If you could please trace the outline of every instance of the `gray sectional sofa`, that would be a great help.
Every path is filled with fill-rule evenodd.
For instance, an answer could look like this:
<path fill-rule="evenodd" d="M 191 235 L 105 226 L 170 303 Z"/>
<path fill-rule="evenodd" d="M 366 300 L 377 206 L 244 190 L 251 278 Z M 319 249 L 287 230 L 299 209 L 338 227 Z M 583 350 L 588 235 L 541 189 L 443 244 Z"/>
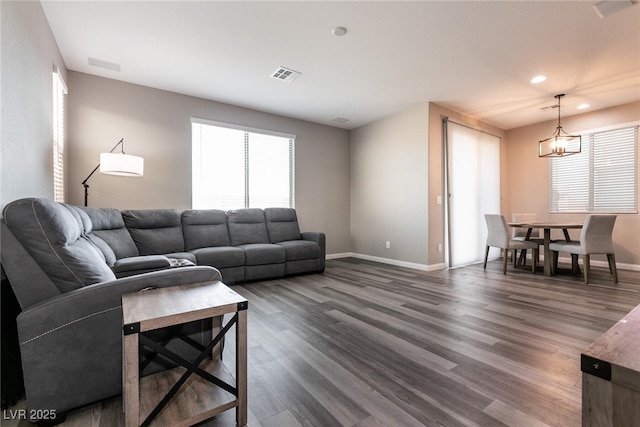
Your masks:
<path fill-rule="evenodd" d="M 217 210 L 187 210 L 182 212 L 172 209 L 136 210 L 125 210 L 121 212 L 115 209 L 75 207 L 87 214 L 92 224 L 92 235 L 105 242 L 108 247 L 103 249 L 107 262 L 119 277 L 152 268 L 157 269 L 159 264 L 180 261 L 183 265 L 189 263 L 212 266 L 219 270 L 227 284 L 286 276 L 295 274 L 324 271 L 325 263 L 325 234 L 320 232 L 300 232 L 295 209 L 286 208 L 244 209 L 227 211 Z"/>
<path fill-rule="evenodd" d="M 317 232 L 300 232 L 295 210 L 289 209 L 192 210 L 180 212 L 172 209 L 126 210 L 88 208 L 62 204 L 44 199 L 29 198 L 10 202 L 4 209 L 0 235 L 2 243 L 0 254 L 2 265 L 22 309 L 17 321 L 28 408 L 35 414 L 50 414 L 53 410 L 59 418 L 65 411 L 121 393 L 122 370 L 121 345 L 121 294 L 151 288 L 220 281 L 235 283 L 325 270 L 325 235 Z M 203 344 L 211 337 L 212 321 L 184 325 L 182 333 Z M 193 355 L 194 349 L 177 340 L 171 343 L 172 349 L 187 358 Z M 143 375 L 170 367 L 165 361 L 157 360 L 145 368 Z"/>

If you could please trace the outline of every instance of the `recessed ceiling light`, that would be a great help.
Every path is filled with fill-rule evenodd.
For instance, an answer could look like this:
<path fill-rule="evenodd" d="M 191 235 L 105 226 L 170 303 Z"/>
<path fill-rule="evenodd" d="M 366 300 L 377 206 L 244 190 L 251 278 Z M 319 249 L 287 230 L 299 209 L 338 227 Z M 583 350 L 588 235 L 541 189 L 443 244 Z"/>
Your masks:
<path fill-rule="evenodd" d="M 341 26 L 337 26 L 333 28 L 332 33 L 335 36 L 340 37 L 346 35 L 348 30 L 347 29 L 347 28 Z"/>
<path fill-rule="evenodd" d="M 582 110 L 582 109 L 586 109 L 590 107 L 590 104 L 584 103 L 580 104 L 575 108 Z"/>
<path fill-rule="evenodd" d="M 543 82 L 547 79 L 547 77 L 543 75 L 537 75 L 531 79 L 531 83 L 536 84 Z"/>

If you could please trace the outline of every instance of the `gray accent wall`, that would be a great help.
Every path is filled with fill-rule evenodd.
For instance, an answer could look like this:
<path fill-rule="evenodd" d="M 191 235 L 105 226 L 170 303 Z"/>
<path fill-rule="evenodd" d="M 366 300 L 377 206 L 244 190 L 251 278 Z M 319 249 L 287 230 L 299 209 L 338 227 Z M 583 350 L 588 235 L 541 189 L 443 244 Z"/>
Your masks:
<path fill-rule="evenodd" d="M 66 77 L 66 68 L 41 6 L 38 1 L 0 1 L 0 172 L 0 208 L 13 200 L 23 197 L 38 197 L 53 198 L 52 97 L 52 74 L 54 65 L 58 67 L 62 75 Z"/>
<path fill-rule="evenodd" d="M 191 208 L 191 118 L 194 117 L 296 135 L 295 156 L 295 205 L 302 231 L 324 231 L 327 235 L 327 254 L 344 253 L 350 250 L 349 229 L 350 195 L 349 180 L 349 131 L 266 113 L 83 73 L 69 71 L 68 136 L 67 141 L 69 157 L 68 203 L 83 204 L 83 188 L 81 183 L 98 163 L 100 153 L 110 150 L 121 138 L 125 138 L 125 153 L 142 156 L 145 162 L 143 178 L 133 178 L 105 175 L 96 172 L 89 181 L 89 206 L 128 209 L 172 208 L 183 210 Z"/>
<path fill-rule="evenodd" d="M 423 266 L 428 265 L 428 224 L 429 220 L 428 203 L 428 132 L 429 105 L 426 103 L 351 131 L 351 217 L 352 253 Z M 385 247 L 388 240 L 391 247 Z"/>

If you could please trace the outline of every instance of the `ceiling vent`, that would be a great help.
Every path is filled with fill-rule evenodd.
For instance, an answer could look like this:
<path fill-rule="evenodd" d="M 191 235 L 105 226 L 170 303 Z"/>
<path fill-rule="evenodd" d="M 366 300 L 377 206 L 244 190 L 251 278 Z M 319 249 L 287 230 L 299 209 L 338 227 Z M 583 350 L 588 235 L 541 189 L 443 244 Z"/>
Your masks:
<path fill-rule="evenodd" d="M 115 63 L 90 57 L 89 56 L 88 61 L 89 65 L 113 71 L 120 72 L 121 68 L 120 64 Z"/>
<path fill-rule="evenodd" d="M 331 121 L 338 124 L 344 124 L 350 121 L 348 120 L 350 119 L 343 118 L 341 117 L 337 117 L 331 120 Z"/>
<path fill-rule="evenodd" d="M 301 73 L 284 67 L 280 67 L 270 75 L 275 79 L 289 83 L 293 82 L 296 79 L 301 75 Z"/>
<path fill-rule="evenodd" d="M 602 18 L 608 17 L 608 16 L 632 6 L 638 3 L 638 0 L 604 0 L 592 5 L 596 10 L 597 14 Z"/>

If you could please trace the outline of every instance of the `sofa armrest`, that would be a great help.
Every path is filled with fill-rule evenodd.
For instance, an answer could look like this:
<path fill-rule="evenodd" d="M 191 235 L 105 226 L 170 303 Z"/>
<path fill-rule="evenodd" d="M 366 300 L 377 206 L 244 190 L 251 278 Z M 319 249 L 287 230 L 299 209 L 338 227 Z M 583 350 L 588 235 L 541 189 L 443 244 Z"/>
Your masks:
<path fill-rule="evenodd" d="M 169 258 L 163 255 L 149 255 L 145 256 L 140 256 L 124 258 L 117 261 L 114 265 L 113 270 L 117 278 L 121 278 L 150 272 L 163 270 L 171 268 L 177 268 L 190 266 L 194 266 L 194 263 L 186 259 Z"/>
<path fill-rule="evenodd" d="M 317 243 L 320 247 L 321 251 L 321 270 L 324 270 L 325 266 L 326 252 L 326 236 L 324 232 L 302 232 L 301 234 L 303 240 L 313 241 Z"/>
<path fill-rule="evenodd" d="M 302 239 L 305 240 L 313 241 L 319 244 L 323 250 L 323 254 L 326 243 L 326 237 L 325 233 L 321 232 L 302 232 L 301 235 L 302 235 Z"/>
<path fill-rule="evenodd" d="M 141 274 L 141 273 L 167 269 L 171 266 L 171 262 L 166 256 L 160 255 L 150 255 L 146 256 L 139 256 L 123 258 L 116 261 L 113 268 L 114 272 L 118 278 L 129 276 L 133 274 Z"/>
<path fill-rule="evenodd" d="M 121 294 L 138 291 L 148 287 L 165 287 L 222 280 L 218 269 L 205 266 L 195 266 L 152 272 L 92 285 L 56 296 L 23 311 L 17 318 L 20 347 L 24 371 L 28 402 L 31 409 L 48 409 L 60 412 L 122 393 L 122 319 Z"/>
<path fill-rule="evenodd" d="M 112 310 L 121 310 L 121 294 L 131 292 L 151 287 L 166 287 L 205 282 L 221 281 L 221 274 L 216 268 L 205 266 L 179 268 L 146 273 L 91 285 L 69 292 L 60 295 L 24 310 L 18 317 L 21 344 L 42 338 L 45 335 L 58 332 L 65 327 Z"/>

